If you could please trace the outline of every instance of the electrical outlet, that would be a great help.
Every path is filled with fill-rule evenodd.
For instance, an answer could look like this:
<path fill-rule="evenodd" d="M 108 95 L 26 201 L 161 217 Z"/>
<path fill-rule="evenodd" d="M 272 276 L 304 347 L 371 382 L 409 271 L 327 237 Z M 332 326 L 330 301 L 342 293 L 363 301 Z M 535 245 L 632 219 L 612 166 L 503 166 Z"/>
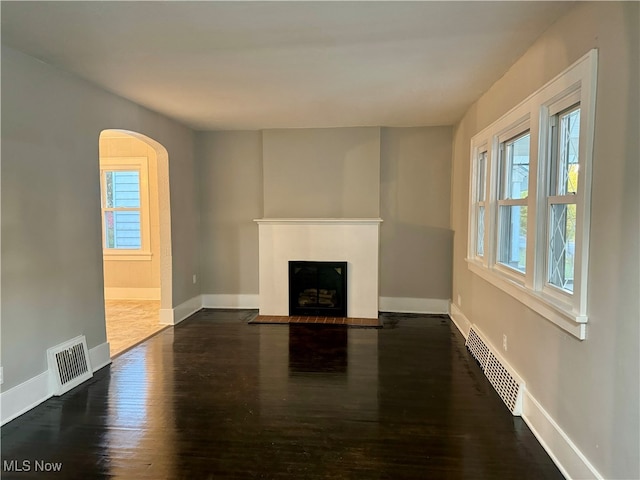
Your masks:
<path fill-rule="evenodd" d="M 503 350 L 506 351 L 508 350 L 507 337 L 507 335 L 505 334 L 503 334 Z"/>
<path fill-rule="evenodd" d="M 197 276 L 195 273 L 193 276 L 193 284 L 196 284 L 197 282 Z"/>
<path fill-rule="evenodd" d="M 460 308 L 462 305 L 462 297 L 459 293 L 457 296 L 457 303 Z"/>

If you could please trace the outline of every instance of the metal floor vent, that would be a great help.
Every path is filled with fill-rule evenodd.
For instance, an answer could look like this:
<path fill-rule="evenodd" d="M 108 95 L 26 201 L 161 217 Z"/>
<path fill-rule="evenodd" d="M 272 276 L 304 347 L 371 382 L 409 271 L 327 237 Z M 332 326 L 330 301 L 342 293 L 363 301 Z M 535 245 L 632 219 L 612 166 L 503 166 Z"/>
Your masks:
<path fill-rule="evenodd" d="M 467 348 L 472 355 L 480 364 L 487 378 L 498 394 L 514 416 L 520 416 L 522 411 L 522 400 L 525 384 L 515 372 L 508 367 L 489 342 L 485 341 L 483 337 L 479 332 L 476 326 L 472 326 L 468 337 L 466 343 Z"/>
<path fill-rule="evenodd" d="M 51 348 L 47 350 L 48 363 L 50 375 L 52 382 L 52 393 L 55 395 L 61 395 L 93 376 L 93 372 L 90 365 L 88 350 L 85 336 L 79 336 L 73 339 Z"/>

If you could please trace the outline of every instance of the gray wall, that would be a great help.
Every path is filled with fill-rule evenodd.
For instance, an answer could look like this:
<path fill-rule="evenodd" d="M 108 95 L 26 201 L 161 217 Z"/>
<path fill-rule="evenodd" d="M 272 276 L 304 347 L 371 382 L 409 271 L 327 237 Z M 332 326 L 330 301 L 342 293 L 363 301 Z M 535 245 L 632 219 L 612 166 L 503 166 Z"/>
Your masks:
<path fill-rule="evenodd" d="M 190 279 L 198 270 L 198 230 L 197 190 L 194 178 L 193 132 L 187 128 L 14 50 L 2 47 L 2 163 L 1 167 L 2 207 L 1 229 L 2 241 L 2 293 L 1 310 L 2 320 L 1 359 L 5 374 L 3 391 L 46 371 L 46 349 L 81 334 L 86 335 L 89 349 L 106 341 L 104 314 L 99 186 L 99 134 L 103 129 L 120 128 L 140 132 L 162 143 L 169 152 L 172 217 L 173 287 L 173 302 L 175 306 L 200 293 Z"/>
<path fill-rule="evenodd" d="M 640 478 L 638 455 L 640 450 L 639 341 L 639 187 L 638 134 L 639 130 L 639 40 L 638 36 L 639 4 L 635 2 L 586 3 L 577 6 L 550 28 L 506 74 L 467 112 L 455 131 L 452 200 L 452 225 L 455 231 L 453 295 L 462 295 L 462 311 L 487 334 L 494 345 L 501 345 L 502 334 L 508 334 L 509 350 L 503 353 L 526 381 L 527 388 L 604 477 L 610 479 Z M 580 342 L 501 291 L 471 273 L 465 263 L 467 231 L 470 138 L 477 133 L 590 50 L 598 47 L 599 53 L 593 168 L 588 304 L 588 338 Z"/>
<path fill-rule="evenodd" d="M 420 127 L 416 128 L 383 128 L 381 134 L 381 163 L 380 212 L 384 221 L 381 226 L 380 279 L 380 295 L 384 297 L 399 297 L 441 299 L 451 299 L 452 245 L 453 235 L 449 227 L 452 141 L 453 128 L 449 127 Z"/>
<path fill-rule="evenodd" d="M 196 136 L 196 150 L 199 161 L 198 172 L 200 186 L 201 244 L 201 292 L 207 294 L 258 294 L 258 226 L 253 220 L 263 216 L 262 143 L 262 133 L 257 131 L 231 131 L 227 132 L 199 132 Z"/>
<path fill-rule="evenodd" d="M 264 217 L 382 217 L 384 221 L 381 228 L 381 296 L 448 300 L 451 295 L 451 267 L 452 233 L 449 227 L 450 176 L 452 127 L 384 128 L 360 128 L 306 129 L 290 130 L 199 132 L 197 138 L 201 220 L 201 286 L 203 294 L 258 294 L 258 229 L 253 219 Z"/>
<path fill-rule="evenodd" d="M 379 217 L 380 145 L 380 129 L 375 127 L 360 128 L 294 129 L 263 131 L 264 216 L 268 218 L 322 218 Z"/>

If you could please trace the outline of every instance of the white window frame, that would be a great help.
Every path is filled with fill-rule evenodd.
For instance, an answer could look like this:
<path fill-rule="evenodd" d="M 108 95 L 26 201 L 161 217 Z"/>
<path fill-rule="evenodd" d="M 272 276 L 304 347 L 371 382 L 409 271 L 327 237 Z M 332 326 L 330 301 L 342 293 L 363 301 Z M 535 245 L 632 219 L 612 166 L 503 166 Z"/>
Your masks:
<path fill-rule="evenodd" d="M 554 174 L 551 170 L 551 164 L 556 154 L 555 147 L 552 143 L 551 132 L 552 120 L 563 112 L 577 106 L 581 112 L 580 138 L 583 138 L 582 106 L 580 89 L 570 93 L 548 105 L 543 105 L 541 109 L 541 127 L 547 134 L 546 150 L 543 157 L 545 165 L 542 174 L 546 180 L 545 191 L 543 197 L 546 201 L 539 207 L 545 211 L 545 225 L 539 225 L 540 230 L 544 232 L 543 246 L 545 251 L 544 268 L 541 280 L 543 292 L 561 302 L 571 303 L 573 294 L 562 289 L 548 282 L 549 272 L 549 238 L 550 210 L 552 205 L 563 204 L 567 205 L 574 204 L 577 211 L 580 186 L 580 167 L 578 171 L 578 193 L 559 195 L 551 192 L 551 180 Z M 575 262 L 574 267 L 574 293 L 575 291 L 575 283 L 582 267 L 581 262 Z M 580 225 L 576 217 L 576 235 L 580 230 Z M 584 239 L 579 243 L 576 238 L 576 247 L 583 247 Z M 584 154 L 579 144 L 579 158 L 582 159 Z M 574 257 L 578 258 L 578 251 Z M 584 162 L 580 161 L 579 166 Z M 578 211 L 575 216 L 578 217 Z"/>
<path fill-rule="evenodd" d="M 493 196 L 493 206 L 495 227 L 490 224 L 490 229 L 493 233 L 495 237 L 495 243 L 491 244 L 494 247 L 495 269 L 519 284 L 524 284 L 527 271 L 523 272 L 502 263 L 498 260 L 498 250 L 500 246 L 499 229 L 498 225 L 499 221 L 499 208 L 505 206 L 523 206 L 528 207 L 528 201 L 529 195 L 523 199 L 501 199 L 500 190 L 503 185 L 501 166 L 503 151 L 503 145 L 516 138 L 523 136 L 528 133 L 531 135 L 529 117 L 521 121 L 496 135 L 494 139 L 495 157 L 495 171 L 493 174 L 495 194 Z M 529 177 L 531 177 L 531 155 L 529 161 Z"/>
<path fill-rule="evenodd" d="M 587 299 L 591 185 L 597 64 L 597 51 L 594 49 L 492 124 L 473 137 L 471 143 L 468 246 L 466 262 L 471 271 L 512 296 L 548 320 L 582 341 L 586 338 L 587 312 Z M 526 271 L 521 272 L 497 262 L 498 234 L 498 207 L 502 204 L 511 204 L 514 200 L 498 200 L 499 151 L 501 143 L 526 131 L 530 133 L 529 178 L 527 208 Z M 578 103 L 580 108 L 578 189 L 571 199 L 550 195 L 549 181 L 551 174 L 550 163 L 552 158 L 550 128 L 551 118 Z M 576 203 L 576 225 L 573 293 L 547 283 L 548 233 L 550 203 Z M 477 159 L 483 148 L 487 151 L 486 191 L 484 256 L 477 256 Z"/>
<path fill-rule="evenodd" d="M 472 160 L 471 187 L 471 193 L 473 214 L 469 218 L 470 222 L 468 231 L 473 232 L 474 243 L 469 242 L 469 256 L 479 262 L 486 266 L 489 255 L 487 250 L 488 242 L 488 232 L 486 227 L 489 223 L 489 217 L 490 213 L 488 209 L 489 203 L 489 193 L 487 189 L 487 179 L 489 175 L 489 154 L 488 141 L 483 141 L 480 145 L 476 146 L 472 144 L 472 151 L 471 156 Z M 479 254 L 478 249 L 479 240 L 477 236 L 479 223 L 478 216 L 480 208 L 483 208 L 484 216 L 483 252 Z M 481 199 L 480 192 L 482 179 L 484 182 L 484 191 Z M 481 167 L 480 162 L 481 157 L 484 161 L 482 175 L 480 171 Z"/>
<path fill-rule="evenodd" d="M 102 157 L 100 161 L 101 218 L 102 232 L 103 258 L 109 261 L 115 260 L 130 261 L 150 261 L 152 256 L 150 244 L 149 196 L 148 173 L 148 159 L 145 157 Z M 138 171 L 140 183 L 140 207 L 141 249 L 125 249 L 107 248 L 105 241 L 105 222 L 106 200 L 105 171 Z"/>

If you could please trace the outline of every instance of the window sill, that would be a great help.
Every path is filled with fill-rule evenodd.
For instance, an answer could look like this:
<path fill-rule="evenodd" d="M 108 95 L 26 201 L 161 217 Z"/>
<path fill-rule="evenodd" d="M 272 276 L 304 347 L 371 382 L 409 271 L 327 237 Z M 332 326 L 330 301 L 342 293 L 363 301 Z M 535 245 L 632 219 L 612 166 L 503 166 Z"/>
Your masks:
<path fill-rule="evenodd" d="M 499 273 L 490 270 L 473 260 L 466 258 L 468 268 L 474 273 L 511 296 L 551 322 L 580 340 L 586 339 L 586 330 L 587 316 L 583 315 L 577 315 L 572 310 L 570 305 L 561 303 L 554 299 L 540 293 L 532 291 L 504 276 Z"/>
<path fill-rule="evenodd" d="M 114 252 L 108 251 L 110 252 L 103 251 L 103 261 L 150 261 L 153 256 L 151 252 L 129 251 Z"/>

